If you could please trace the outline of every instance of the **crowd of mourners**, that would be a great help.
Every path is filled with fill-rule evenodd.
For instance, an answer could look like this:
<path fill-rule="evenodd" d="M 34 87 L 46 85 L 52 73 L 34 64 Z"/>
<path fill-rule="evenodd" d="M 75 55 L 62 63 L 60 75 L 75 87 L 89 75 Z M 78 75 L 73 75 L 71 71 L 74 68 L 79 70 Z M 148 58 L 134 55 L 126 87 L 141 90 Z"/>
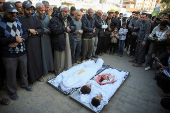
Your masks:
<path fill-rule="evenodd" d="M 44 82 L 43 76 L 48 74 L 48 72 L 53 72 L 57 75 L 62 72 L 87 60 L 95 58 L 104 54 L 106 54 L 123 57 L 125 54 L 134 59 L 128 62 L 132 62 L 134 67 L 139 67 L 144 66 L 146 71 L 156 67 L 157 71 L 154 78 L 159 86 L 164 92 L 159 95 L 162 96 L 161 105 L 166 109 L 170 110 L 170 56 L 170 15 L 168 12 L 161 15 L 161 17 L 156 17 L 149 14 L 136 11 L 132 12 L 132 16 L 129 17 L 126 13 L 119 13 L 118 11 L 112 12 L 103 12 L 100 10 L 95 11 L 91 8 L 86 10 L 82 9 L 79 10 L 72 6 L 70 9 L 65 5 L 58 7 L 50 6 L 48 1 L 37 2 L 34 8 L 31 1 L 25 1 L 22 3 L 18 1 L 14 3 L 9 2 L 5 2 L 5 0 L 0 0 L 0 74 L 0 87 L 4 86 L 4 82 L 7 87 L 10 98 L 14 100 L 19 99 L 17 93 L 17 83 L 16 78 L 19 74 L 21 81 L 21 87 L 29 91 L 33 91 L 32 87 L 37 80 L 41 82 Z M 9 99 L 0 97 L 0 103 L 4 105 L 9 105 Z"/>

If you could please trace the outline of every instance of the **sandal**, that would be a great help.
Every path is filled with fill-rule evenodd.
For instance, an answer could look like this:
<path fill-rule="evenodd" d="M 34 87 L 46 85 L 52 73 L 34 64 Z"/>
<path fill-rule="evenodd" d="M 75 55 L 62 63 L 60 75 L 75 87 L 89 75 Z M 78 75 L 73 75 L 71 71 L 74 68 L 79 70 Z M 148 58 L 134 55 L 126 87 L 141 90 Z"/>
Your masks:
<path fill-rule="evenodd" d="M 44 81 L 43 77 L 42 77 L 37 80 L 40 82 L 44 82 Z"/>
<path fill-rule="evenodd" d="M 9 105 L 10 102 L 9 99 L 4 98 L 0 97 L 0 103 L 3 105 Z"/>
<path fill-rule="evenodd" d="M 139 64 L 134 64 L 131 66 L 137 67 L 141 67 L 141 65 Z"/>
<path fill-rule="evenodd" d="M 136 63 L 138 63 L 134 60 L 130 60 L 129 62 Z"/>

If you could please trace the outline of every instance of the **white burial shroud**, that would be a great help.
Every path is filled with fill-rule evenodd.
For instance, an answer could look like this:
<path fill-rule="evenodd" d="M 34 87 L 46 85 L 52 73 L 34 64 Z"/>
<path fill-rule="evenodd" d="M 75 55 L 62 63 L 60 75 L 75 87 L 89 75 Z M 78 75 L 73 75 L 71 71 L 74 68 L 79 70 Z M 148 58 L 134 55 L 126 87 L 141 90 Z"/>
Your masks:
<path fill-rule="evenodd" d="M 97 111 L 102 110 L 103 106 L 104 108 L 104 105 L 108 104 L 108 102 L 109 100 L 120 86 L 123 81 L 125 80 L 124 78 L 127 74 L 128 76 L 128 72 L 119 72 L 118 70 L 109 68 L 109 69 L 104 70 L 100 75 L 106 73 L 110 73 L 112 76 L 115 75 L 115 80 L 117 81 L 112 84 L 99 85 L 95 80 L 91 80 L 86 83 L 90 85 L 91 85 L 91 90 L 90 94 L 86 95 L 88 94 L 82 95 L 84 94 L 80 94 L 80 98 L 81 102 L 85 103 L 89 103 L 91 106 L 93 110 L 97 112 Z M 91 104 L 91 100 L 94 99 L 92 98 L 98 95 L 102 95 L 102 99 L 99 106 L 97 107 L 96 107 Z"/>
<path fill-rule="evenodd" d="M 62 90 L 67 92 L 68 91 L 73 88 L 77 88 L 82 86 L 86 84 L 88 80 L 90 80 L 102 66 L 104 62 L 101 58 L 99 58 L 96 63 L 93 61 L 88 61 L 73 67 L 66 71 L 64 71 L 57 76 L 52 82 L 53 85 L 57 87 L 60 86 Z"/>

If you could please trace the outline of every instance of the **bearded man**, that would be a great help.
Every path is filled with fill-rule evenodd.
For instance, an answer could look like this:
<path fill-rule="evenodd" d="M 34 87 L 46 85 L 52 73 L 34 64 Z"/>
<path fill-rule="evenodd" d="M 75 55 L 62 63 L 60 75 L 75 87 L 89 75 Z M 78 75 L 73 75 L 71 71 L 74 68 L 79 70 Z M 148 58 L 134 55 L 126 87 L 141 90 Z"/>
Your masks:
<path fill-rule="evenodd" d="M 38 17 L 42 24 L 44 30 L 44 34 L 45 35 L 41 36 L 41 48 L 42 52 L 43 68 L 43 75 L 49 74 L 48 73 L 48 71 L 54 71 L 53 60 L 52 51 L 51 40 L 50 33 L 50 29 L 48 28 L 50 21 L 50 20 L 49 16 L 45 14 L 45 7 L 43 3 L 39 2 L 36 4 L 36 8 L 37 12 L 32 16 L 34 16 Z"/>
<path fill-rule="evenodd" d="M 25 27 L 29 35 L 28 39 L 26 41 L 27 54 L 28 62 L 28 79 L 31 84 L 34 85 L 34 83 L 36 80 L 43 81 L 43 77 L 42 79 L 43 73 L 43 65 L 42 60 L 41 43 L 41 36 L 44 35 L 44 30 L 42 26 L 41 21 L 35 16 L 31 16 L 33 6 L 30 1 L 24 1 L 22 5 L 24 11 L 24 15 L 19 17 L 19 19 L 23 24 Z"/>
<path fill-rule="evenodd" d="M 55 72 L 57 75 L 63 71 L 68 69 L 72 67 L 72 62 L 71 53 L 73 53 L 74 40 L 73 33 L 76 29 L 76 27 L 72 19 L 68 14 L 68 7 L 66 5 L 62 5 L 60 8 L 60 13 L 56 14 L 50 21 L 50 23 L 49 27 L 51 31 L 52 35 L 52 46 L 54 50 L 54 64 Z"/>

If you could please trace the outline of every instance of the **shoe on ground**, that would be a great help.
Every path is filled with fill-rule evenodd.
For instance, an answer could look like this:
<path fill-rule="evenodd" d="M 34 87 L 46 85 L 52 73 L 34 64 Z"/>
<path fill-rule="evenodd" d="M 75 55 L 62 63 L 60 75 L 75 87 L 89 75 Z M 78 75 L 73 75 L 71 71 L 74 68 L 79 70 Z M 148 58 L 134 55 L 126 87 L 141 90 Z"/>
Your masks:
<path fill-rule="evenodd" d="M 98 56 L 96 55 L 91 57 L 98 58 Z"/>
<path fill-rule="evenodd" d="M 145 68 L 145 71 L 150 70 L 152 68 L 149 66 Z"/>
<path fill-rule="evenodd" d="M 21 88 L 24 88 L 28 91 L 33 91 L 33 90 L 32 86 L 26 86 Z"/>
<path fill-rule="evenodd" d="M 102 53 L 100 53 L 99 56 L 102 56 Z"/>
<path fill-rule="evenodd" d="M 83 60 L 82 63 L 83 63 L 87 61 Z"/>
<path fill-rule="evenodd" d="M 12 100 L 18 100 L 19 98 L 17 94 L 15 93 L 10 93 L 9 95 Z"/>
<path fill-rule="evenodd" d="M 81 64 L 81 62 L 79 61 L 77 61 L 77 64 Z"/>

